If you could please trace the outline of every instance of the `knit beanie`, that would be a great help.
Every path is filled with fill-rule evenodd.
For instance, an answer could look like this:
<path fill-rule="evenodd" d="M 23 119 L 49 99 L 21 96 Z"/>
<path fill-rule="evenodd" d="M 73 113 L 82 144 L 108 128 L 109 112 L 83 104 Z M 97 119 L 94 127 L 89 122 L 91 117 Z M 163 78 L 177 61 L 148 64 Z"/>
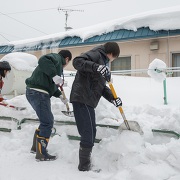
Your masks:
<path fill-rule="evenodd" d="M 72 55 L 70 51 L 68 50 L 61 50 L 58 54 L 62 55 L 65 59 L 66 58 L 68 57 L 69 58 L 69 62 L 72 58 Z"/>

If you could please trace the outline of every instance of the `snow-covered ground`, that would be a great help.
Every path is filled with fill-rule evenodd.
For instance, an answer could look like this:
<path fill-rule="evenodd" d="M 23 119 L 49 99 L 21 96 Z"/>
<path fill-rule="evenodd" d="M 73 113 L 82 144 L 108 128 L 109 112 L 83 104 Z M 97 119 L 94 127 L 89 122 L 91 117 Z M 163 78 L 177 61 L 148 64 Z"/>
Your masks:
<path fill-rule="evenodd" d="M 46 180 L 90 180 L 94 179 L 103 180 L 109 179 L 114 180 L 180 180 L 180 140 L 174 137 L 157 134 L 152 134 L 152 129 L 167 129 L 176 131 L 180 133 L 180 77 L 173 78 L 167 77 L 167 97 L 168 105 L 164 105 L 163 94 L 163 84 L 155 81 L 149 77 L 148 78 L 123 76 L 117 76 L 113 75 L 113 84 L 117 93 L 123 100 L 123 109 L 128 120 L 137 121 L 140 125 L 144 132 L 144 136 L 132 131 L 124 131 L 120 134 L 118 130 L 97 127 L 97 138 L 102 139 L 102 141 L 94 146 L 92 154 L 92 161 L 95 168 L 100 168 L 103 170 L 99 173 L 93 172 L 80 172 L 77 170 L 79 141 L 68 140 L 66 134 L 73 135 L 78 135 L 77 130 L 75 126 L 55 125 L 57 132 L 60 136 L 57 135 L 51 138 L 48 148 L 49 154 L 58 154 L 58 160 L 49 162 L 35 162 L 35 155 L 30 153 L 30 149 L 32 144 L 33 133 L 38 124 L 34 122 L 24 123 L 21 130 L 16 130 L 16 124 L 14 121 L 0 120 L 0 127 L 13 128 L 10 133 L 4 132 L 0 132 L 0 180 L 37 180 L 41 179 Z M 101 97 L 99 105 L 96 109 L 97 123 L 116 125 L 120 125 L 123 121 L 118 109 Z M 20 120 L 26 117 L 31 118 L 37 118 L 33 110 L 26 100 L 25 95 L 21 95 L 6 101 L 10 104 L 18 106 L 24 106 L 28 109 L 24 111 L 16 111 L 12 109 L 0 106 L 0 116 L 10 116 Z M 74 121 L 74 118 L 64 116 L 61 111 L 67 109 L 58 98 L 52 98 L 52 110 L 56 120 L 65 120 Z M 68 84 L 64 89 L 68 98 L 69 96 L 72 82 L 74 77 L 65 77 Z M 69 108 L 72 110 L 71 103 Z"/>

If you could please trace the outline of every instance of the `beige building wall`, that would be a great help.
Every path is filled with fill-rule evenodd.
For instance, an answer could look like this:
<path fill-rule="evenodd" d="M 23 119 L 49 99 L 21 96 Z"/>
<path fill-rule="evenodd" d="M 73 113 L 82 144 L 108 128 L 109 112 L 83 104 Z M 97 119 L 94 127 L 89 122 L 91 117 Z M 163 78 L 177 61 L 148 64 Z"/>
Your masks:
<path fill-rule="evenodd" d="M 180 53 L 180 36 L 175 36 L 177 37 L 162 38 L 152 39 L 148 39 L 125 42 L 118 42 L 118 43 L 120 47 L 120 56 L 131 56 L 131 69 L 148 69 L 150 63 L 156 58 L 163 60 L 167 65 L 169 67 L 173 66 L 172 65 L 172 53 Z M 100 45 L 101 44 L 96 44 L 96 45 L 67 48 L 73 53 L 73 58 L 81 54 L 82 53 L 87 51 L 91 49 L 96 46 Z M 155 44 L 154 43 L 158 45 L 158 49 L 156 50 L 150 50 L 151 44 Z M 69 64 L 66 69 L 69 70 L 73 70 L 72 64 Z M 145 76 L 142 74 L 138 74 L 138 76 Z"/>
<path fill-rule="evenodd" d="M 150 63 L 156 58 L 163 60 L 167 65 L 169 67 L 173 66 L 172 65 L 172 54 L 175 53 L 180 53 L 180 36 L 177 36 L 173 37 L 158 38 L 148 39 L 144 39 L 131 41 L 117 42 L 119 44 L 120 48 L 120 56 L 130 56 L 131 58 L 131 69 L 147 69 Z M 101 44 L 97 44 L 93 45 L 76 46 L 72 47 L 63 47 L 62 49 L 67 49 L 71 51 L 73 56 L 73 58 L 81 54 L 82 53 L 87 51 L 91 49 L 96 46 L 100 45 Z M 55 49 L 50 49 L 38 51 L 28 52 L 26 52 L 34 55 L 38 58 L 43 55 L 52 52 L 56 53 L 62 48 L 53 48 Z M 64 69 L 69 70 L 74 70 L 74 69 L 72 65 L 72 60 L 67 67 Z M 155 42 L 156 47 L 158 44 L 158 48 L 156 50 L 152 50 L 151 47 Z M 145 76 L 147 75 L 140 74 L 136 74 L 136 76 Z M 0 59 L 1 58 L 5 55 L 0 55 Z"/>

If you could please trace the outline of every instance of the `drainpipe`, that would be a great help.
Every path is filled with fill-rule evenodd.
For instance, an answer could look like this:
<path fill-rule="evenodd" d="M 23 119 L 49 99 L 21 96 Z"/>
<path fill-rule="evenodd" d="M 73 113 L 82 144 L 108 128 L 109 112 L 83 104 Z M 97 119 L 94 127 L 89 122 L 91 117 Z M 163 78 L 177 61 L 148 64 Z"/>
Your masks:
<path fill-rule="evenodd" d="M 164 101 L 164 105 L 167 105 L 167 93 L 166 82 L 166 78 L 163 82 L 164 98 L 163 97 Z M 170 67 L 170 60 L 169 47 L 169 29 L 168 31 L 167 44 L 167 58 L 168 64 Z"/>
<path fill-rule="evenodd" d="M 164 96 L 163 100 L 164 98 L 164 105 L 167 105 L 167 97 L 166 84 L 166 78 L 163 82 Z"/>
<path fill-rule="evenodd" d="M 170 60 L 169 47 L 169 29 L 168 31 L 167 44 L 167 56 L 168 66 L 171 67 Z"/>

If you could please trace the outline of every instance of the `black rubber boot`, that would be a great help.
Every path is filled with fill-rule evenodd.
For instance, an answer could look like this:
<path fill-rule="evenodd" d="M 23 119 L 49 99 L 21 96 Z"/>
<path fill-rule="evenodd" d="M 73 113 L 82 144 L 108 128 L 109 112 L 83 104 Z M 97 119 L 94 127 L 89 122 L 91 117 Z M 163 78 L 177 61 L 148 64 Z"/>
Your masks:
<path fill-rule="evenodd" d="M 57 157 L 55 156 L 51 156 L 53 155 L 48 154 L 46 149 L 49 141 L 49 139 L 44 137 L 41 137 L 37 135 L 36 146 L 36 156 L 35 158 L 39 161 L 52 161 L 57 159 Z"/>
<path fill-rule="evenodd" d="M 40 130 L 41 129 L 36 129 L 34 135 L 33 140 L 33 144 L 31 148 L 30 152 L 34 154 L 36 153 L 36 143 L 37 135 L 39 134 Z"/>
<path fill-rule="evenodd" d="M 92 148 L 88 148 L 80 147 L 79 152 L 79 165 L 78 167 L 79 171 L 87 171 L 91 170 L 91 156 Z"/>

